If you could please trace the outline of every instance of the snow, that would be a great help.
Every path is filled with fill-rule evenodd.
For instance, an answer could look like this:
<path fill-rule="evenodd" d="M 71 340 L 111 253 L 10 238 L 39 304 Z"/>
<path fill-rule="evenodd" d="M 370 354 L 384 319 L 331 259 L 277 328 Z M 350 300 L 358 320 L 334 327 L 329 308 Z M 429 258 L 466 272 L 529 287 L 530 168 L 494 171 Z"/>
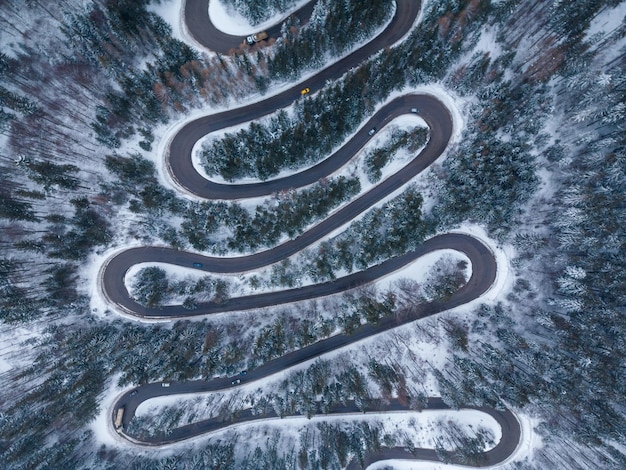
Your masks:
<path fill-rule="evenodd" d="M 440 368 L 445 366 L 448 346 L 445 341 L 424 339 L 424 335 L 416 334 L 417 328 L 438 328 L 437 317 L 402 326 L 392 331 L 363 340 L 348 347 L 325 354 L 321 358 L 327 360 L 342 360 L 359 363 L 366 363 L 371 356 L 386 357 L 393 351 L 400 362 L 406 362 L 406 354 L 417 355 L 415 360 L 424 366 Z M 425 428 L 422 433 L 417 433 L 412 437 L 416 443 L 432 440 L 437 428 L 432 425 L 438 418 L 453 419 L 458 422 L 475 425 L 479 423 L 488 426 L 488 416 L 477 416 L 472 411 L 446 412 L 438 415 L 428 411 L 419 413 L 410 413 L 360 414 L 354 415 L 354 420 L 382 420 L 386 429 L 398 428 L 412 430 L 408 420 L 413 419 L 420 423 L 417 427 Z M 483 228 L 467 225 L 459 229 L 465 233 L 469 233 L 485 242 L 494 252 L 498 260 L 498 276 L 494 286 L 487 295 L 495 299 L 510 285 L 511 281 L 505 250 L 488 238 Z M 279 426 L 283 434 L 297 433 L 302 426 L 320 419 L 340 420 L 345 421 L 350 418 L 343 416 L 332 417 L 320 416 L 309 421 L 304 418 L 296 418 L 265 420 L 256 424 L 242 424 L 217 433 L 197 437 L 190 441 L 202 441 L 228 431 L 234 428 L 244 429 L 254 435 L 255 430 L 262 426 Z M 275 387 L 294 371 L 308 367 L 314 360 L 275 374 L 266 379 L 243 385 L 232 390 L 219 393 L 225 395 L 246 393 L 250 395 L 256 394 L 259 387 L 263 389 Z M 109 415 L 111 411 L 109 406 L 98 417 L 92 428 L 99 439 L 104 432 L 108 437 L 100 441 L 108 445 L 115 445 L 122 442 L 127 446 L 129 441 L 123 441 L 111 427 Z M 138 416 L 156 412 L 163 407 L 172 406 L 183 406 L 186 401 L 198 399 L 198 395 L 185 399 L 181 395 L 155 398 L 141 405 L 137 412 Z M 509 460 L 517 460 L 531 453 L 538 443 L 533 442 L 532 424 L 526 416 L 518 417 L 522 425 L 523 439 L 518 451 Z M 423 384 L 425 394 L 437 395 L 437 385 L 431 373 L 426 376 L 419 373 L 411 378 L 411 382 Z M 399 468 L 445 468 L 437 464 L 412 462 L 400 462 Z M 122 391 L 114 389 L 106 393 L 103 403 L 113 403 L 115 398 Z M 176 449 L 185 443 L 179 443 L 162 447 L 164 451 Z M 436 257 L 429 255 L 426 259 L 428 264 L 436 262 Z M 497 438 L 501 435 L 499 429 L 493 429 L 493 424 L 490 426 Z M 215 395 L 216 391 L 199 396 Z M 466 309 L 470 307 L 464 306 L 454 310 Z M 373 468 L 384 468 L 377 464 Z M 400 344 L 409 341 L 405 346 Z M 444 335 L 436 335 L 438 339 Z M 385 280 L 391 282 L 391 277 Z"/>
<path fill-rule="evenodd" d="M 603 9 L 598 15 L 591 20 L 588 30 L 586 32 L 586 40 L 598 34 L 605 35 L 615 30 L 621 26 L 626 19 L 626 3 L 620 2 L 618 5 L 612 8 Z"/>
<path fill-rule="evenodd" d="M 295 417 L 268 419 L 253 423 L 236 425 L 214 433 L 202 435 L 181 443 L 167 445 L 162 448 L 172 450 L 191 442 L 201 442 L 213 438 L 219 439 L 221 435 L 232 431 L 249 433 L 251 440 L 266 433 L 258 431 L 262 428 L 279 426 L 283 436 L 297 436 L 304 427 L 319 421 L 344 422 L 351 420 L 383 423 L 383 433 L 392 433 L 399 430 L 405 431 L 417 447 L 432 448 L 434 438 L 438 435 L 438 421 L 446 422 L 450 419 L 463 426 L 476 426 L 481 425 L 493 431 L 496 443 L 501 437 L 501 430 L 491 417 L 475 410 L 443 411 L 426 410 L 421 412 L 390 412 L 328 416 L 318 415 L 309 420 L 301 417 Z M 145 416 L 151 413 L 157 413 L 170 406 L 183 407 L 189 412 L 189 407 L 202 407 L 203 397 L 232 394 L 243 400 L 241 393 L 246 387 L 245 385 L 229 392 L 211 392 L 190 397 L 182 395 L 156 398 L 142 404 L 137 411 L 137 416 Z M 533 451 L 542 444 L 533 430 L 539 421 L 516 411 L 516 415 L 522 431 L 520 443 L 516 451 L 503 464 L 532 457 Z M 394 468 L 409 469 L 422 469 L 465 468 L 467 467 L 448 466 L 437 463 L 413 461 L 393 461 Z M 260 387 L 264 388 L 272 381 L 276 386 L 287 374 L 283 371 L 271 377 L 247 386 L 249 395 L 256 396 Z M 347 356 L 346 360 L 353 362 L 363 358 L 371 357 L 374 352 L 369 345 L 364 345 L 357 351 L 343 351 L 340 355 Z M 211 415 L 202 414 L 202 409 L 196 409 L 191 412 L 199 419 L 205 418 Z M 374 338 L 375 347 L 384 348 L 380 336 Z M 378 463 L 368 468 L 384 468 L 385 464 L 389 465 L 389 461 L 385 463 Z M 303 366 L 298 366 L 289 370 L 291 372 Z M 423 357 L 424 351 L 417 349 Z M 411 340 L 415 340 L 415 335 L 411 335 Z M 223 402 L 229 399 L 225 396 Z M 213 404 L 215 410 L 218 405 Z"/>
<path fill-rule="evenodd" d="M 404 278 L 408 278 L 420 284 L 424 284 L 427 280 L 429 274 L 435 264 L 446 255 L 455 263 L 462 261 L 467 261 L 467 267 L 465 271 L 467 281 L 471 277 L 472 271 L 470 260 L 465 254 L 450 249 L 432 252 L 419 258 L 400 270 L 398 270 L 387 276 L 378 280 L 376 284 L 379 289 L 386 290 L 392 288 L 394 283 L 399 280 Z"/>
<path fill-rule="evenodd" d="M 90 427 L 94 434 L 95 440 L 100 443 L 107 446 L 127 447 L 128 443 L 125 439 L 118 435 L 113 426 L 111 416 L 112 410 L 112 406 L 125 391 L 116 385 L 120 375 L 112 377 L 109 385 L 101 396 L 99 401 L 101 404 L 99 413 L 94 420 L 90 423 Z"/>
<path fill-rule="evenodd" d="M 188 198 L 198 200 L 197 196 L 178 185 L 173 181 L 167 169 L 165 159 L 161 157 L 169 150 L 169 144 L 177 132 L 188 123 L 201 117 L 232 109 L 236 107 L 263 101 L 293 87 L 295 82 L 274 82 L 271 88 L 273 93 L 267 94 L 255 93 L 242 100 L 230 99 L 221 106 L 213 107 L 206 107 L 192 110 L 172 123 L 157 127 L 153 132 L 155 140 L 152 146 L 156 149 L 147 156 L 156 162 L 158 181 L 164 186 L 175 190 Z M 177 11 L 174 7 L 175 5 L 166 1 L 158 11 L 173 27 L 174 22 L 183 26 L 176 29 L 183 40 L 208 52 L 202 45 L 198 44 L 184 28 L 184 24 L 182 12 L 183 4 Z M 344 52 L 342 56 L 334 58 L 328 58 L 326 65 L 320 69 L 305 71 L 299 78 L 300 86 L 304 86 L 308 78 L 315 75 L 328 66 L 353 52 L 371 40 L 370 38 L 356 44 L 352 48 Z M 439 92 L 445 92 L 442 86 L 434 85 L 419 88 L 429 90 L 434 93 Z M 377 37 L 387 26 L 387 21 L 371 37 Z M 449 99 L 446 104 L 453 104 L 455 100 Z M 454 118 L 460 118 L 461 114 L 457 113 Z M 177 22 L 171 19 L 177 17 Z M 202 173 L 201 166 L 197 166 Z M 398 96 L 397 92 L 392 96 Z M 217 17 L 218 21 L 222 19 Z"/>
<path fill-rule="evenodd" d="M 209 3 L 209 16 L 213 24 L 221 31 L 228 34 L 246 36 L 267 29 L 284 20 L 304 5 L 311 0 L 298 0 L 294 2 L 293 6 L 281 14 L 256 25 L 251 25 L 249 21 L 236 11 L 229 11 L 225 5 L 218 0 L 211 0 Z"/>
<path fill-rule="evenodd" d="M 551 200 L 554 196 L 557 186 L 552 182 L 553 173 L 544 167 L 539 167 L 536 172 L 536 176 L 540 179 L 539 187 L 535 193 L 534 192 L 533 198 L 539 200 Z"/>
<path fill-rule="evenodd" d="M 478 42 L 471 51 L 472 55 L 480 51 L 488 53 L 492 61 L 499 57 L 502 53 L 502 49 L 500 44 L 496 38 L 496 32 L 494 27 L 489 27 L 482 30 L 480 38 Z"/>
<path fill-rule="evenodd" d="M 167 274 L 169 281 L 173 279 L 178 280 L 190 277 L 195 280 L 210 274 L 210 273 L 200 271 L 195 269 L 165 263 L 149 262 L 142 263 L 132 266 L 127 272 L 124 281 L 126 288 L 130 292 L 133 281 L 134 278 L 141 269 L 151 267 L 157 267 L 163 269 Z"/>
<path fill-rule="evenodd" d="M 36 344 L 37 339 L 41 338 L 42 334 L 37 328 L 30 329 L 20 326 L 14 326 L 3 324 L 0 330 L 0 376 L 18 366 L 19 361 L 23 361 L 24 357 L 20 352 L 24 348 L 27 341 Z M 45 323 L 41 326 L 45 328 Z"/>
<path fill-rule="evenodd" d="M 456 96 L 449 90 L 438 84 L 430 84 L 412 88 L 408 88 L 392 93 L 384 103 L 380 103 L 375 112 L 388 102 L 397 97 L 411 93 L 432 95 L 441 101 L 448 109 L 452 117 L 453 125 L 453 131 L 447 148 L 437 160 L 426 170 L 412 179 L 408 184 L 416 184 L 424 189 L 427 187 L 426 182 L 427 176 L 433 167 L 441 164 L 446 157 L 451 148 L 460 140 L 465 123 L 464 118 L 459 107 L 468 102 Z M 401 194 L 406 190 L 407 186 L 406 184 L 371 207 L 380 207 Z M 332 238 L 343 232 L 349 224 L 360 219 L 365 216 L 366 212 L 363 213 L 345 224 L 329 234 L 326 239 Z M 383 176 L 397 172 L 403 165 L 399 159 L 395 159 L 385 170 Z M 369 190 L 375 185 L 367 182 L 367 178 L 362 178 L 362 193 Z M 424 208 L 427 208 L 430 202 L 427 194 L 423 194 L 425 201 Z"/>
<path fill-rule="evenodd" d="M 116 225 L 112 231 L 116 235 L 109 249 L 92 252 L 87 260 L 80 267 L 80 272 L 79 279 L 82 281 L 84 290 L 90 294 L 90 307 L 92 314 L 102 319 L 110 318 L 112 309 L 117 313 L 124 313 L 107 302 L 105 295 L 102 293 L 102 274 L 104 269 L 110 258 L 128 249 L 145 245 L 132 238 L 127 230 L 134 225 L 137 215 L 127 210 L 121 210 L 112 221 Z M 127 315 L 126 317 L 130 319 L 138 320 L 138 318 Z"/>
<path fill-rule="evenodd" d="M 271 287 L 265 286 L 255 289 L 250 287 L 249 278 L 256 275 L 262 279 L 270 275 L 271 266 L 257 270 L 244 273 L 237 273 L 230 275 L 218 275 L 190 268 L 165 263 L 147 262 L 132 266 L 124 277 L 124 283 L 129 293 L 135 281 L 135 277 L 141 269 L 149 267 L 156 267 L 165 271 L 170 284 L 183 280 L 194 282 L 207 275 L 217 279 L 224 279 L 231 282 L 231 297 L 235 297 L 279 291 L 283 289 L 279 286 Z M 465 273 L 466 282 L 471 277 L 472 269 L 470 259 L 465 255 L 452 249 L 435 251 L 417 259 L 406 266 L 375 282 L 378 289 L 383 290 L 393 289 L 395 282 L 401 279 L 408 278 L 422 285 L 426 284 L 433 268 L 437 262 L 445 257 L 452 265 L 464 260 L 468 264 Z M 166 301 L 163 305 L 180 305 L 184 300 L 184 296 L 179 296 Z M 315 284 L 307 277 L 299 282 L 298 287 Z M 342 273 L 339 277 L 348 273 Z"/>
<path fill-rule="evenodd" d="M 172 29 L 172 37 L 178 40 L 189 43 L 194 46 L 198 47 L 199 46 L 186 31 L 186 29 L 183 24 L 183 9 L 186 0 L 161 0 L 160 3 L 154 2 L 150 2 L 147 7 L 147 10 L 157 14 L 165 20 Z M 217 0 L 212 0 L 211 3 L 215 3 Z"/>
<path fill-rule="evenodd" d="M 255 26 L 251 25 L 248 20 L 236 12 L 227 11 L 226 6 L 218 0 L 210 0 L 208 8 L 210 19 L 217 29 L 225 33 L 243 37 L 268 28 L 282 21 L 310 0 L 298 0 L 293 7 L 282 14 Z M 172 37 L 189 44 L 200 50 L 206 51 L 205 47 L 194 39 L 187 29 L 184 19 L 183 10 L 184 10 L 185 0 L 162 0 L 162 2 L 157 4 L 153 2 L 148 6 L 148 10 L 157 14 L 163 18 L 169 24 L 172 29 Z"/>
<path fill-rule="evenodd" d="M 446 105 L 453 117 L 453 132 L 447 149 L 431 166 L 422 173 L 411 180 L 409 184 L 416 184 L 424 189 L 428 186 L 426 180 L 431 168 L 442 163 L 448 152 L 460 138 L 465 123 L 457 104 L 464 103 L 451 95 L 450 91 L 439 85 L 433 84 L 394 92 L 383 102 L 379 103 L 373 114 L 397 97 L 409 94 L 425 94 L 434 96 Z M 353 176 L 356 167 L 361 183 L 361 194 L 367 192 L 390 176 L 400 171 L 406 164 L 408 160 L 401 158 L 395 158 L 383 168 L 381 181 L 371 184 L 363 172 L 362 157 L 367 150 L 377 147 L 377 142 L 386 140 L 390 135 L 390 129 L 389 125 L 378 131 L 375 138 L 370 140 L 360 151 L 358 156 L 337 172 L 329 176 Z M 393 120 L 391 125 L 396 125 L 401 128 L 407 128 L 420 125 L 425 126 L 423 119 L 413 114 L 406 114 Z M 371 207 L 379 207 L 406 191 L 406 185 Z M 344 225 L 333 232 L 326 238 L 331 238 L 344 231 L 347 225 L 365 215 L 363 214 Z M 358 130 L 345 138 L 343 145 L 355 135 Z M 423 194 L 427 206 L 429 202 L 428 194 Z M 367 126 L 366 122 L 361 128 Z"/>
<path fill-rule="evenodd" d="M 591 21 L 589 27 L 585 33 L 585 40 L 589 43 L 590 47 L 598 56 L 602 56 L 605 64 L 610 63 L 619 58 L 626 46 L 626 39 L 620 29 L 623 31 L 623 26 L 626 21 L 626 3 L 621 1 L 618 5 L 612 8 L 604 8 Z"/>

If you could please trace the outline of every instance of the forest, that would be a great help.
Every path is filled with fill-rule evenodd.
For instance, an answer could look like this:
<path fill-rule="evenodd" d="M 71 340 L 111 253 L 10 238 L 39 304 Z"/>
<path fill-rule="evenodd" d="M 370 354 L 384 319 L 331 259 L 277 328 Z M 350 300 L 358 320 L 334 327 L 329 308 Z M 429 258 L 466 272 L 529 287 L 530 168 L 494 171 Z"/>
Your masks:
<path fill-rule="evenodd" d="M 414 447 L 406 433 L 387 433 L 376 420 L 312 422 L 293 436 L 277 427 L 226 432 L 165 454 L 148 454 L 102 443 L 93 428 L 108 390 L 164 380 L 185 380 L 237 373 L 329 336 L 407 312 L 427 299 L 444 299 L 465 283 L 465 265 L 451 261 L 438 265 L 423 285 L 406 278 L 385 289 L 368 286 L 330 298 L 219 318 L 156 324 L 135 323 L 108 309 L 92 310 L 91 265 L 105 252 L 132 244 L 154 244 L 215 254 L 248 253 L 297 236 L 381 178 L 381 170 L 399 149 L 413 153 L 429 139 L 423 128 L 393 133 L 378 147 L 365 152 L 363 175 L 332 177 L 305 188 L 250 204 L 190 200 L 162 181 L 157 146 L 166 128 L 194 111 L 241 105 L 335 61 L 389 22 L 394 4 L 385 0 L 318 1 L 308 24 L 287 20 L 281 38 L 271 44 L 241 47 L 226 54 L 209 54 L 181 41 L 152 7 L 169 0 L 33 1 L 0 3 L 0 245 L 0 336 L 4 345 L 0 357 L 0 463 L 3 468 L 149 468 L 300 469 L 341 468 L 384 446 Z M 481 303 L 469 312 L 449 312 L 378 340 L 379 356 L 321 360 L 260 392 L 256 407 L 312 416 L 343 400 L 408 399 L 417 411 L 427 394 L 423 383 L 431 376 L 448 406 L 505 406 L 532 417 L 541 448 L 505 467 L 525 470 L 551 468 L 625 468 L 626 331 L 626 143 L 623 136 L 626 119 L 625 2 L 618 0 L 543 1 L 538 0 L 446 0 L 425 3 L 419 22 L 399 44 L 384 49 L 315 94 L 240 131 L 209 139 L 202 150 L 206 172 L 234 182 L 243 177 L 266 178 L 322 160 L 396 93 L 436 84 L 454 97 L 464 118 L 460 136 L 421 180 L 370 210 L 340 233 L 246 281 L 267 287 L 293 287 L 303 278 L 323 282 L 403 254 L 433 235 L 475 224 L 502 246 L 511 247 L 514 283 L 498 301 Z M 228 299 L 235 284 L 217 276 L 174 284 L 163 270 L 151 267 L 137 275 L 133 294 L 142 304 L 156 306 L 178 297 L 192 310 L 198 301 Z M 435 448 L 443 462 L 464 449 L 470 463 L 491 438 L 483 429 L 472 434 L 443 422 Z M 255 24 L 292 7 L 294 2 L 221 0 Z M 163 432 L 188 417 L 173 409 L 152 420 L 136 419 L 134 433 Z M 406 344 L 416 341 L 439 344 L 446 357 L 437 363 Z M 248 398 L 224 404 L 221 412 L 234 415 Z"/>

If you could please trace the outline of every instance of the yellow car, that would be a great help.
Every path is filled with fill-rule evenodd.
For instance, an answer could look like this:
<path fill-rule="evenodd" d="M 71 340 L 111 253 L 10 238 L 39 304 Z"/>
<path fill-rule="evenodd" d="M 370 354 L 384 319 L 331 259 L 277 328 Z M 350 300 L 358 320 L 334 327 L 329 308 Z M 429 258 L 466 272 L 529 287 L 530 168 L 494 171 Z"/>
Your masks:
<path fill-rule="evenodd" d="M 310 94 L 310 88 L 306 87 L 307 88 L 302 89 L 300 93 L 301 93 L 301 96 L 304 96 L 308 94 L 309 92 Z"/>

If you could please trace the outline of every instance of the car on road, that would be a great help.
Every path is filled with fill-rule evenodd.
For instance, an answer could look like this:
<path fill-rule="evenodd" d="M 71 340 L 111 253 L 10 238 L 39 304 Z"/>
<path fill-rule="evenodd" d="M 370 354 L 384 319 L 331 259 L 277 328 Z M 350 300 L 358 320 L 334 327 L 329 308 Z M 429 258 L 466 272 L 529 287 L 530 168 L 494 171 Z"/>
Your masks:
<path fill-rule="evenodd" d="M 304 96 L 310 93 L 310 88 L 306 87 L 302 89 L 300 93 L 302 97 L 303 96 Z"/>
<path fill-rule="evenodd" d="M 198 262 L 194 262 L 193 265 L 194 268 L 202 268 L 203 266 L 203 264 Z"/>
<path fill-rule="evenodd" d="M 231 384 L 233 385 L 237 385 L 241 383 L 241 379 L 236 379 L 232 381 Z"/>
<path fill-rule="evenodd" d="M 411 113 L 417 113 L 419 112 L 418 108 L 411 108 Z"/>
<path fill-rule="evenodd" d="M 268 36 L 267 32 L 263 31 L 246 37 L 246 41 L 248 45 L 252 45 L 268 38 Z"/>
<path fill-rule="evenodd" d="M 243 370 L 240 372 L 241 373 L 239 374 L 243 376 L 247 374 L 247 370 Z"/>
<path fill-rule="evenodd" d="M 378 130 L 374 127 L 375 128 L 370 129 L 368 133 L 369 137 L 370 136 L 374 135 L 377 131 Z"/>
<path fill-rule="evenodd" d="M 165 383 L 165 382 L 160 385 L 163 387 L 170 387 L 170 383 Z"/>
<path fill-rule="evenodd" d="M 137 395 L 138 391 L 139 390 L 135 389 L 134 390 L 130 392 L 130 395 L 131 397 Z"/>

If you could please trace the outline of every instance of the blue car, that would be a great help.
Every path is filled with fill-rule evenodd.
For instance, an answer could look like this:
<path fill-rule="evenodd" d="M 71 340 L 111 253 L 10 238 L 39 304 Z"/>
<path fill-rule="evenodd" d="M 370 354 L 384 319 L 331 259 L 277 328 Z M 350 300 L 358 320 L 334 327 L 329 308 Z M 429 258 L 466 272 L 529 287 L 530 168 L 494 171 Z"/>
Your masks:
<path fill-rule="evenodd" d="M 194 268 L 202 268 L 203 266 L 203 264 L 198 262 L 194 262 L 193 265 Z"/>

